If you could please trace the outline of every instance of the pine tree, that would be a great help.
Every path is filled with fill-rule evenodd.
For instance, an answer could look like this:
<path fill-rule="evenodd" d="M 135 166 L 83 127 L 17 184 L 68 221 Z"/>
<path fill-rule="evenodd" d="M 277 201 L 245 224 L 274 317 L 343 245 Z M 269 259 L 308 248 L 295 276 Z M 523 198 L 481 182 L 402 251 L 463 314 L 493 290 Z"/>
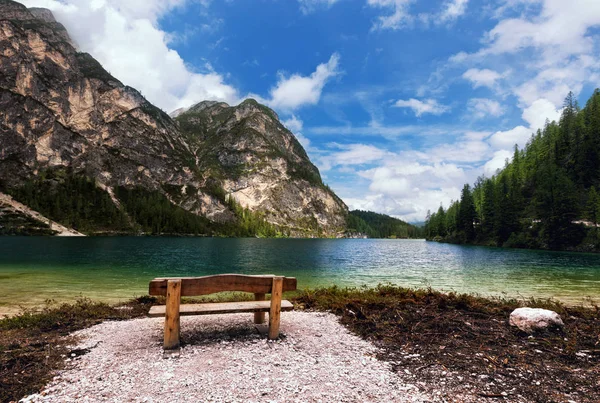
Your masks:
<path fill-rule="evenodd" d="M 475 207 L 469 184 L 465 184 L 461 193 L 461 200 L 460 200 L 457 223 L 457 230 L 463 234 L 467 242 L 470 242 L 474 240 L 475 236 L 474 222 L 476 217 Z"/>
<path fill-rule="evenodd" d="M 450 206 L 446 212 L 445 217 L 446 232 L 450 235 L 457 231 L 457 221 L 459 205 L 458 201 L 451 201 Z"/>
<path fill-rule="evenodd" d="M 598 237 L 598 224 L 600 221 L 600 197 L 595 189 L 596 188 L 592 186 L 589 192 L 586 207 L 585 216 L 593 225 L 593 230 L 594 238 L 597 239 Z"/>
<path fill-rule="evenodd" d="M 551 249 L 559 249 L 567 245 L 578 242 L 572 238 L 576 236 L 573 222 L 577 216 L 577 209 L 576 187 L 564 171 L 551 164 L 547 164 L 539 173 L 540 179 L 535 198 L 538 217 L 541 221 L 542 233 L 543 237 L 547 244 Z"/>
<path fill-rule="evenodd" d="M 494 196 L 495 192 L 494 183 L 492 179 L 486 179 L 483 186 L 483 193 L 482 210 L 481 217 L 482 215 L 481 227 L 482 237 L 485 239 L 489 239 L 494 237 L 494 225 L 496 218 L 495 219 Z"/>
<path fill-rule="evenodd" d="M 446 221 L 444 208 L 441 204 L 440 206 L 437 213 L 436 214 L 436 221 L 437 227 L 436 231 L 437 235 L 443 237 L 447 235 Z"/>

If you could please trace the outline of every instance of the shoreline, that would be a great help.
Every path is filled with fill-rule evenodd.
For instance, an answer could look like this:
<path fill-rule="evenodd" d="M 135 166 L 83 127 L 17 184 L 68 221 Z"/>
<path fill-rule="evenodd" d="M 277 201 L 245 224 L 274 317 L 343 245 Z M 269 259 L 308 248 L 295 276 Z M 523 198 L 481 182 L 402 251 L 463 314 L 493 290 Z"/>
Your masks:
<path fill-rule="evenodd" d="M 511 246 L 495 245 L 487 243 L 469 243 L 453 242 L 452 240 L 444 239 L 440 239 L 436 240 L 435 238 L 427 239 L 429 238 L 424 238 L 424 242 L 434 242 L 436 243 L 463 246 L 479 247 L 500 249 L 513 250 L 539 251 L 550 252 L 566 253 L 581 254 L 593 254 L 595 255 L 600 254 L 600 249 L 598 248 L 591 249 L 577 248 L 577 247 L 566 249 L 558 249 L 536 248 L 530 248 Z"/>
<path fill-rule="evenodd" d="M 581 248 L 575 247 L 564 249 L 532 248 L 509 246 L 495 245 L 488 243 L 466 243 L 456 242 L 446 239 L 437 240 L 433 238 L 420 237 L 416 238 L 388 237 L 379 238 L 373 237 L 337 236 L 313 236 L 307 237 L 285 236 L 239 236 L 219 235 L 197 234 L 175 233 L 163 233 L 159 234 L 147 233 L 123 232 L 95 232 L 87 234 L 78 233 L 68 229 L 53 222 L 51 225 L 60 226 L 62 232 L 58 232 L 54 235 L 40 235 L 36 234 L 26 235 L 2 235 L 1 237 L 14 238 L 18 237 L 27 238 L 78 238 L 82 237 L 89 238 L 204 238 L 227 239 L 264 239 L 273 240 L 277 239 L 288 240 L 347 240 L 351 239 L 358 240 L 380 240 L 403 241 L 419 241 L 464 246 L 512 250 L 555 252 L 582 254 L 600 254 L 600 248 Z"/>
<path fill-rule="evenodd" d="M 460 292 L 445 289 L 428 287 L 414 287 L 408 286 L 407 289 L 418 291 L 432 290 L 434 292 L 445 294 L 463 294 L 475 298 L 480 298 L 492 301 L 503 300 L 509 300 L 521 304 L 526 304 L 532 301 L 544 301 L 553 304 L 558 304 L 566 307 L 575 308 L 590 308 L 594 306 L 600 305 L 600 295 L 596 296 L 583 296 L 576 298 L 553 297 L 525 296 L 520 294 L 510 295 L 502 292 L 495 294 L 483 294 L 475 292 Z M 124 305 L 133 300 L 140 298 L 139 294 L 133 294 L 129 296 L 119 296 L 104 298 L 78 293 L 63 299 L 52 298 L 51 303 L 41 302 L 37 304 L 30 304 L 0 305 L 0 319 L 14 316 L 28 312 L 33 312 L 38 313 L 48 309 L 52 309 L 63 304 L 73 304 L 82 299 L 88 300 L 94 303 L 99 303 L 113 305 Z M 370 286 L 366 285 L 356 286 L 339 286 L 335 285 L 329 286 L 325 285 L 312 288 L 302 288 L 290 295 L 285 293 L 287 298 L 294 298 L 296 294 L 310 292 L 315 290 L 331 288 L 365 290 L 377 288 L 377 286 Z M 221 296 L 213 298 L 207 298 L 211 301 L 217 302 L 225 300 L 229 295 L 233 295 L 233 298 L 242 300 L 245 298 L 239 293 L 231 292 L 233 293 L 225 293 Z M 383 286 L 389 286 L 401 288 L 401 286 L 393 284 L 386 284 Z"/>

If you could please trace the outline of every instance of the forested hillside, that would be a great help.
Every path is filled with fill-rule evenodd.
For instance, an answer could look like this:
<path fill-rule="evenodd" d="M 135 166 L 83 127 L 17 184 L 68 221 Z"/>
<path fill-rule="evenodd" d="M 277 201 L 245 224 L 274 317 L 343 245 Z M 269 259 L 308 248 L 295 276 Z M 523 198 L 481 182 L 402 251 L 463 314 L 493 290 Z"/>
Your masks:
<path fill-rule="evenodd" d="M 289 236 L 289 232 L 284 232 L 278 227 L 267 222 L 263 215 L 241 207 L 234 199 L 223 196 L 224 202 L 234 213 L 236 218 L 234 222 L 212 222 L 204 217 L 193 214 L 174 204 L 161 192 L 148 190 L 138 186 L 133 188 L 119 187 L 115 189 L 115 195 L 119 201 L 116 205 L 108 193 L 97 186 L 94 180 L 69 169 L 40 170 L 36 179 L 23 182 L 22 186 L 6 190 L 0 181 L 0 190 L 9 193 L 12 197 L 44 215 L 53 221 L 62 223 L 80 232 L 91 235 L 134 234 L 169 235 L 177 234 L 184 235 L 228 236 L 245 237 L 276 237 Z M 16 233 L 23 235 L 40 235 L 39 223 L 22 223 L 23 219 L 4 211 L 0 205 L 0 236 Z"/>
<path fill-rule="evenodd" d="M 350 212 L 347 218 L 347 226 L 349 232 L 355 232 L 367 235 L 370 238 L 417 238 L 422 237 L 421 230 L 416 227 L 396 218 L 386 215 L 368 211 L 356 210 Z"/>
<path fill-rule="evenodd" d="M 600 198 L 598 191 L 600 184 L 600 90 L 596 90 L 582 110 L 572 93 L 566 97 L 560 122 L 548 122 L 543 130 L 538 130 L 522 150 L 515 147 L 513 160 L 491 178 L 480 177 L 472 187 L 467 184 L 463 188 L 460 201 L 453 202 L 446 210 L 441 205 L 437 212 L 428 214 L 425 230 L 428 239 L 460 243 L 468 243 L 510 247 L 570 250 L 600 251 L 598 223 L 600 219 Z"/>

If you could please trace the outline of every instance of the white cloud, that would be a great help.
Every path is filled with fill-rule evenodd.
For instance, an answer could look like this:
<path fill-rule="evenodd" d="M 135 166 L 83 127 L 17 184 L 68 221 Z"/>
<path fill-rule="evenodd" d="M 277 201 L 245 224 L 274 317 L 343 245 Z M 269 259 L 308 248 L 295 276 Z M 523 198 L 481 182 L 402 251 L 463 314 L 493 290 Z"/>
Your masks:
<path fill-rule="evenodd" d="M 515 144 L 520 145 L 518 146 L 523 147 L 531 136 L 532 132 L 530 128 L 527 128 L 523 126 L 518 126 L 514 128 L 506 131 L 499 131 L 493 134 L 490 138 L 490 143 L 497 149 L 509 149 L 513 148 Z"/>
<path fill-rule="evenodd" d="M 280 72 L 278 84 L 270 90 L 271 100 L 267 101 L 272 107 L 290 111 L 306 105 L 314 105 L 319 102 L 323 88 L 328 81 L 340 73 L 338 69 L 339 63 L 339 55 L 335 52 L 330 58 L 328 62 L 318 65 L 315 72 L 308 76 L 302 76 L 296 73 L 288 77 Z"/>
<path fill-rule="evenodd" d="M 447 207 L 452 199 L 456 200 L 460 195 L 460 190 L 465 182 L 470 179 L 469 175 L 461 168 L 454 164 L 442 163 L 423 163 L 414 161 L 411 157 L 402 154 L 389 157 L 379 167 L 360 172 L 360 176 L 370 181 L 369 189 L 372 193 L 361 199 L 355 198 L 349 203 L 352 208 L 370 209 L 399 217 L 408 221 L 423 220 L 428 209 L 436 209 L 442 201 Z"/>
<path fill-rule="evenodd" d="M 559 120 L 563 99 L 570 90 L 577 94 L 587 85 L 596 85 L 600 76 L 600 38 L 593 29 L 600 27 L 600 0 L 498 0 L 500 7 L 496 15 L 500 22 L 483 37 L 481 50 L 474 53 L 459 52 L 449 60 L 453 65 L 460 64 L 466 66 L 462 72 L 462 78 L 469 81 L 473 88 L 490 88 L 503 99 L 473 98 L 467 104 L 467 111 L 477 118 L 503 116 L 510 95 L 514 95 L 522 112 L 523 122 L 515 124 L 507 130 L 492 132 L 468 132 L 462 136 L 452 133 L 453 140 L 419 151 L 405 151 L 385 156 L 375 163 L 377 167 L 357 172 L 361 179 L 369 181 L 369 192 L 361 199 L 349 193 L 349 204 L 354 208 L 372 209 L 407 219 L 422 219 L 427 209 L 435 210 L 441 200 L 447 207 L 450 200 L 458 198 L 463 184 L 472 182 L 482 171 L 489 176 L 493 175 L 512 158 L 514 145 L 525 146 L 532 134 L 548 120 Z M 374 29 L 398 29 L 410 27 L 415 23 L 436 24 L 435 15 L 441 20 L 441 13 L 429 13 L 412 16 L 409 9 L 411 2 L 379 1 L 374 0 L 368 5 L 386 7 L 393 13 L 377 20 Z M 422 99 L 423 93 L 417 99 L 401 100 L 394 106 L 410 108 L 417 114 L 425 114 L 439 104 Z M 374 133 L 391 138 L 420 132 L 419 127 L 381 126 L 372 129 Z M 342 127 L 340 134 L 369 134 L 368 128 Z M 314 130 L 333 133 L 335 128 L 317 128 Z M 505 18 L 507 11 L 518 17 Z M 427 127 L 422 129 L 433 132 L 438 128 Z M 515 9 L 517 3 L 526 7 Z"/>
<path fill-rule="evenodd" d="M 468 132 L 458 138 L 457 142 L 427 149 L 423 151 L 380 152 L 381 158 L 372 162 L 375 167 L 354 172 L 358 177 L 353 183 L 352 187 L 334 186 L 339 194 L 352 209 L 366 209 L 392 215 L 408 221 L 419 221 L 424 219 L 428 210 L 436 211 L 441 203 L 448 208 L 452 200 L 457 200 L 464 183 L 472 183 L 482 170 L 474 162 L 480 162 L 492 157 L 502 158 L 502 167 L 504 162 L 504 154 L 492 152 L 485 139 L 491 133 L 485 132 Z M 492 169 L 492 161 L 486 165 Z M 356 191 L 364 186 L 368 189 Z M 457 162 L 448 162 L 453 158 Z"/>
<path fill-rule="evenodd" d="M 551 121 L 559 121 L 560 117 L 562 111 L 555 108 L 554 104 L 546 99 L 539 99 L 534 101 L 531 106 L 523 111 L 522 118 L 527 122 L 528 122 L 532 131 L 536 131 L 544 127 L 546 120 Z"/>
<path fill-rule="evenodd" d="M 290 131 L 294 133 L 302 131 L 303 125 L 303 121 L 299 119 L 294 115 L 291 116 L 291 117 L 286 120 L 282 122 Z"/>
<path fill-rule="evenodd" d="M 329 170 L 333 167 L 337 166 L 360 165 L 371 163 L 381 160 L 387 155 L 390 155 L 387 151 L 371 145 L 363 144 L 340 144 L 334 143 L 329 146 L 340 151 L 329 152 L 326 156 L 318 158 L 319 166 L 325 171 Z"/>
<path fill-rule="evenodd" d="M 480 173 L 479 163 L 495 156 L 486 140 L 490 132 L 466 132 L 453 143 L 443 144 L 420 151 L 409 150 L 396 153 L 379 149 L 379 158 L 369 163 L 375 167 L 354 172 L 358 177 L 353 183 L 352 188 L 335 187 L 339 194 L 351 208 L 367 209 L 393 215 L 408 221 L 423 220 L 428 210 L 437 210 L 441 201 L 447 208 L 451 201 L 460 197 L 460 191 L 465 183 L 472 183 Z M 357 189 L 365 186 L 368 188 L 359 192 L 364 197 L 357 197 Z"/>
<path fill-rule="evenodd" d="M 463 135 L 463 139 L 466 140 L 475 141 L 479 140 L 480 141 L 485 139 L 490 136 L 491 132 L 485 131 L 468 131 Z"/>
<path fill-rule="evenodd" d="M 354 126 L 346 125 L 344 126 L 319 126 L 307 128 L 312 133 L 322 135 L 353 135 L 376 136 L 380 136 L 391 139 L 408 135 L 418 134 L 423 135 L 440 135 L 447 134 L 449 129 L 445 127 L 429 126 L 405 125 L 390 126 L 382 125 Z"/>
<path fill-rule="evenodd" d="M 600 0 L 575 0 L 571 1 L 557 0 L 503 0 L 501 5 L 496 11 L 496 15 L 500 20 L 482 39 L 484 46 L 475 53 L 460 52 L 450 58 L 450 63 L 460 63 L 484 65 L 494 65 L 510 63 L 520 73 L 510 75 L 506 73 L 502 74 L 490 69 L 471 68 L 462 76 L 474 83 L 474 87 L 486 86 L 498 90 L 501 83 L 517 97 L 522 108 L 526 109 L 536 100 L 544 98 L 558 106 L 570 90 L 578 94 L 586 84 L 596 85 L 600 72 L 600 58 L 598 52 L 600 42 L 594 30 L 600 27 Z M 516 18 L 503 18 L 508 9 L 514 14 L 516 5 L 525 5 Z"/>
<path fill-rule="evenodd" d="M 50 8 L 58 20 L 64 24 L 81 49 L 91 54 L 112 74 L 124 83 L 140 90 L 148 100 L 167 111 L 190 105 L 202 100 L 220 100 L 232 103 L 239 101 L 238 91 L 226 82 L 224 75 L 213 71 L 199 73 L 191 70 L 177 52 L 168 47 L 168 42 L 172 37 L 158 27 L 157 22 L 160 17 L 174 8 L 183 6 L 187 0 L 135 0 L 129 1 L 107 0 L 90 2 L 86 0 L 22 0 L 27 7 L 35 6 Z"/>
<path fill-rule="evenodd" d="M 413 0 L 367 0 L 367 4 L 372 7 L 382 8 L 387 9 L 392 11 L 392 13 L 384 16 L 379 16 L 373 26 L 373 29 L 399 29 L 404 27 L 412 21 L 412 17 L 408 12 L 408 7 Z"/>
<path fill-rule="evenodd" d="M 514 89 L 515 94 L 523 105 L 529 105 L 534 101 L 541 98 L 547 99 L 557 105 L 561 105 L 569 91 L 576 93 L 580 92 L 585 82 L 592 82 L 593 71 L 600 72 L 600 58 L 587 55 L 583 55 L 576 57 L 558 61 L 552 66 L 541 68 L 534 77 L 526 81 Z"/>
<path fill-rule="evenodd" d="M 495 87 L 497 81 L 504 76 L 499 73 L 489 69 L 481 69 L 471 68 L 464 73 L 462 77 L 472 83 L 474 88 L 484 87 L 493 88 Z"/>
<path fill-rule="evenodd" d="M 351 198 L 344 198 L 344 200 L 351 210 L 356 210 L 354 209 L 375 211 L 401 218 L 411 216 L 418 212 L 418 206 L 404 199 L 398 201 L 391 197 L 382 195 L 369 195 L 363 199 Z"/>
<path fill-rule="evenodd" d="M 352 208 L 368 209 L 396 216 L 408 221 L 424 219 L 427 210 L 436 210 L 441 201 L 447 208 L 451 201 L 457 199 L 464 183 L 472 183 L 482 173 L 491 176 L 504 166 L 506 161 L 512 158 L 514 145 L 524 146 L 537 126 L 545 121 L 546 117 L 556 118 L 559 113 L 548 100 L 540 99 L 524 111 L 523 118 L 529 127 L 521 125 L 509 130 L 493 132 L 483 131 L 468 131 L 456 136 L 456 129 L 449 128 L 441 129 L 448 137 L 452 136 L 454 140 L 419 150 L 408 150 L 394 152 L 383 149 L 362 149 L 368 145 L 361 145 L 356 149 L 365 158 L 359 158 L 351 153 L 336 162 L 336 158 L 327 155 L 321 159 L 327 161 L 326 169 L 341 173 L 339 167 L 353 160 L 355 167 L 366 161 L 372 168 L 345 173 L 358 175 L 358 179 L 352 183 L 354 190 L 342 187 L 339 193 Z M 493 100 L 484 99 L 476 100 L 478 104 L 488 105 L 484 108 L 491 113 L 499 113 Z M 412 127 L 410 133 L 432 131 L 427 127 Z M 362 186 L 368 189 L 359 191 L 364 197 L 357 197 L 356 188 Z"/>
<path fill-rule="evenodd" d="M 318 151 L 311 148 L 311 140 L 302 134 L 303 125 L 303 121 L 298 118 L 293 114 L 291 117 L 281 122 L 293 133 L 297 139 L 301 144 L 306 151 Z"/>
<path fill-rule="evenodd" d="M 538 126 L 544 123 L 546 118 L 557 119 L 560 113 L 549 100 L 541 99 L 532 103 L 531 107 L 525 109 L 522 116 L 524 123 L 509 130 L 499 131 L 471 131 L 461 132 L 454 126 L 414 126 L 326 127 L 311 128 L 311 133 L 328 134 L 376 134 L 396 141 L 399 136 L 418 134 L 427 137 L 453 139 L 424 149 L 396 152 L 377 148 L 373 158 L 366 163 L 374 168 L 345 173 L 358 175 L 359 179 L 352 182 L 354 187 L 364 186 L 366 190 L 339 189 L 340 195 L 353 208 L 371 209 L 408 220 L 422 220 L 427 210 L 436 210 L 441 200 L 447 208 L 452 199 L 459 198 L 463 183 L 472 183 L 482 172 L 491 177 L 499 169 L 504 167 L 506 159 L 512 158 L 514 145 L 524 146 Z M 502 116 L 504 108 L 497 100 L 483 98 L 476 98 L 469 101 L 469 108 L 474 115 L 480 113 L 488 116 Z M 320 166 L 338 173 L 345 162 L 326 155 L 320 160 Z M 350 154 L 345 161 L 356 161 L 356 167 L 362 160 Z M 401 140 L 395 144 L 399 146 L 406 144 Z M 357 197 L 357 192 L 366 196 Z"/>
<path fill-rule="evenodd" d="M 533 102 L 532 105 L 524 110 L 522 116 L 523 120 L 529 124 L 529 128 L 521 125 L 507 131 L 499 131 L 493 134 L 490 138 L 490 143 L 497 149 L 512 150 L 515 144 L 518 144 L 520 148 L 524 147 L 531 136 L 538 129 L 543 128 L 546 120 L 553 121 L 558 121 L 560 117 L 561 111 L 556 109 L 553 103 L 545 99 L 540 99 Z"/>
<path fill-rule="evenodd" d="M 441 163 L 446 162 L 478 162 L 484 160 L 488 155 L 490 151 L 490 147 L 485 141 L 469 140 L 464 140 L 449 144 L 441 144 L 430 149 L 425 152 L 431 160 Z"/>
<path fill-rule="evenodd" d="M 491 176 L 495 175 L 497 170 L 504 168 L 505 164 L 506 164 L 506 160 L 511 160 L 514 153 L 510 151 L 506 150 L 500 150 L 495 152 L 493 158 L 488 161 L 484 166 L 484 174 L 491 177 Z"/>
<path fill-rule="evenodd" d="M 481 119 L 485 118 L 489 116 L 498 117 L 504 114 L 504 109 L 500 103 L 494 100 L 485 98 L 474 98 L 469 100 L 467 107 L 469 113 L 477 119 Z"/>
<path fill-rule="evenodd" d="M 449 57 L 449 62 L 454 63 L 462 63 L 470 59 L 471 55 L 466 52 L 462 51 L 459 52 Z"/>
<path fill-rule="evenodd" d="M 504 53 L 514 53 L 528 47 L 543 49 L 550 58 L 590 52 L 593 47 L 593 40 L 587 35 L 590 28 L 600 25 L 600 3 L 596 0 L 533 0 L 531 1 L 541 5 L 541 12 L 536 18 L 530 19 L 526 16 L 502 20 L 488 33 L 486 38 L 489 45 L 483 52 L 493 54 Z"/>
<path fill-rule="evenodd" d="M 415 191 L 410 180 L 406 177 L 398 175 L 397 176 L 395 171 L 387 167 L 376 168 L 373 176 L 371 184 L 369 188 L 372 192 L 398 198 L 404 197 Z"/>
<path fill-rule="evenodd" d="M 343 151 L 333 154 L 336 162 L 341 165 L 359 165 L 379 160 L 383 158 L 387 153 L 386 151 L 370 145 L 360 144 L 351 144 L 347 145 L 340 145 L 340 147 Z"/>
<path fill-rule="evenodd" d="M 445 3 L 443 11 L 440 14 L 440 21 L 445 22 L 449 21 L 453 21 L 465 14 L 467 6 L 469 0 L 450 0 Z"/>
<path fill-rule="evenodd" d="M 455 21 L 461 16 L 465 14 L 469 0 L 446 0 L 442 5 L 441 10 L 420 13 L 415 16 L 410 14 L 409 9 L 410 5 L 417 0 L 367 0 L 367 4 L 372 7 L 389 10 L 390 13 L 378 17 L 371 28 L 374 30 L 381 30 L 390 29 L 395 30 L 412 27 L 415 21 L 419 22 L 423 25 L 428 26 L 432 23 L 436 25 L 449 24 Z"/>
<path fill-rule="evenodd" d="M 311 13 L 315 11 L 320 8 L 329 8 L 340 0 L 298 0 L 300 7 L 301 12 L 306 15 Z"/>
<path fill-rule="evenodd" d="M 408 100 L 399 100 L 394 103 L 394 106 L 400 108 L 409 108 L 413 110 L 417 117 L 426 114 L 440 115 L 448 111 L 449 107 L 439 104 L 436 100 L 432 99 L 428 99 L 424 101 L 417 100 L 417 99 L 412 98 Z"/>

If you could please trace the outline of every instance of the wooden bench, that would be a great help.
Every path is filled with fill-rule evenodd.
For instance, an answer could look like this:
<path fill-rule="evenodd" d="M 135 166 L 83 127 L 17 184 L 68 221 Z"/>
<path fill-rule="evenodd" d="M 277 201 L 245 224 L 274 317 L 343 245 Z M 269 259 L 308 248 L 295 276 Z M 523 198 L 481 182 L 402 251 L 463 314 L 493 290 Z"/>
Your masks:
<path fill-rule="evenodd" d="M 164 349 L 173 349 L 179 347 L 180 321 L 180 315 L 200 315 L 250 312 L 254 313 L 254 323 L 259 324 L 264 323 L 265 317 L 265 312 L 269 312 L 269 339 L 275 339 L 279 336 L 280 311 L 293 311 L 293 306 L 288 300 L 282 300 L 282 292 L 296 290 L 297 282 L 295 278 L 270 275 L 262 275 L 258 276 L 231 274 L 224 274 L 203 277 L 155 278 L 149 283 L 149 295 L 166 295 L 166 305 L 154 306 L 150 309 L 149 316 L 154 317 L 165 317 L 164 332 Z M 188 304 L 180 305 L 181 296 L 198 296 L 221 292 L 234 291 L 255 293 L 255 301 L 214 303 Z M 265 297 L 269 292 L 272 300 L 266 302 Z"/>

